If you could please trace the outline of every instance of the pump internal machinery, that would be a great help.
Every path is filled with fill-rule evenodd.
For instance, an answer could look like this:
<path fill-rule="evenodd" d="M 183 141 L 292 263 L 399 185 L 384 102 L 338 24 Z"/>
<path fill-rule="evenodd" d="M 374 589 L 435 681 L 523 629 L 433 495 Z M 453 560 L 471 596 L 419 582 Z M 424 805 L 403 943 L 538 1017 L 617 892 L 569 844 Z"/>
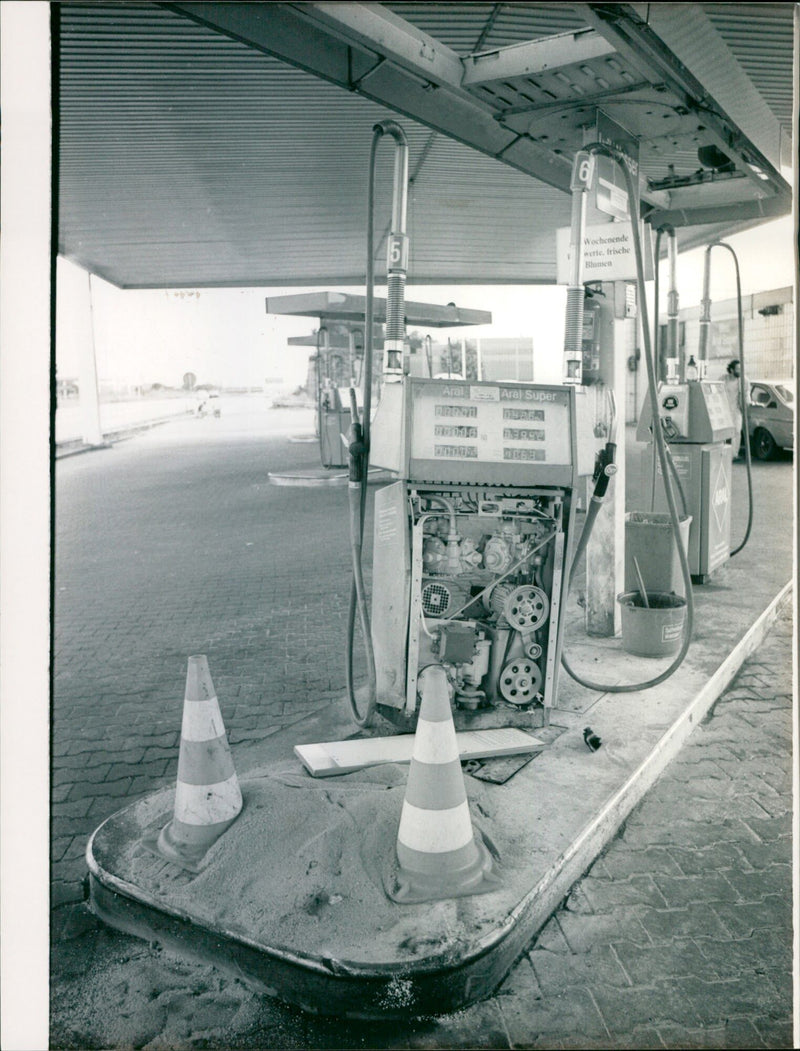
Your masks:
<path fill-rule="evenodd" d="M 418 704 L 418 679 L 422 668 L 435 663 L 445 667 L 453 689 L 456 713 L 464 725 L 492 725 L 491 714 L 500 708 L 505 725 L 516 710 L 529 725 L 546 725 L 555 694 L 559 664 L 566 553 L 573 513 L 576 453 L 574 390 L 568 387 L 425 379 L 408 376 L 385 386 L 372 431 L 371 462 L 395 474 L 398 480 L 376 492 L 371 619 L 378 708 L 383 714 L 400 724 L 413 718 Z"/>

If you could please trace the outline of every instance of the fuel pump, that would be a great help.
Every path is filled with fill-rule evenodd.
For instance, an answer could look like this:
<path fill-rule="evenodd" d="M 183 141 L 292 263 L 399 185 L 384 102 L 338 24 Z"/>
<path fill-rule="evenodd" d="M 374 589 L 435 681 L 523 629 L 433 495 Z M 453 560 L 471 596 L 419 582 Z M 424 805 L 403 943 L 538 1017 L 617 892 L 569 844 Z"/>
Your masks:
<path fill-rule="evenodd" d="M 366 334 L 371 332 L 372 246 L 375 147 L 383 134 L 392 134 L 396 145 L 393 215 L 388 251 L 389 303 L 395 313 L 391 327 L 388 317 L 381 400 L 372 427 L 366 389 L 363 413 L 358 415 L 353 398 L 350 491 L 354 578 L 348 627 L 348 688 L 353 716 L 360 725 L 368 725 L 375 708 L 401 728 L 412 728 L 417 716 L 419 675 L 431 663 L 446 668 L 458 725 L 499 726 L 515 720 L 534 726 L 547 722 L 556 692 L 565 584 L 564 561 L 574 514 L 572 495 L 578 474 L 574 389 L 568 387 L 426 378 L 407 374 L 402 305 L 408 250 L 404 229 L 408 154 L 402 129 L 389 120 L 374 127 L 369 194 Z M 371 612 L 367 601 L 361 564 L 366 486 L 364 480 L 368 463 L 393 473 L 397 481 L 376 491 Z M 368 675 L 366 698 L 357 699 L 351 672 L 356 614 L 366 648 Z M 369 376 L 371 348 L 367 342 L 365 370 Z"/>
<path fill-rule="evenodd" d="M 356 368 L 363 362 L 363 334 L 360 329 L 347 328 L 348 348 L 332 345 L 330 332 L 326 325 L 321 325 L 317 331 L 316 363 L 317 397 L 317 435 L 319 439 L 321 464 L 326 468 L 337 468 L 346 467 L 348 463 L 347 440 L 351 420 L 349 390 L 356 387 Z"/>
<path fill-rule="evenodd" d="M 581 254 L 586 192 L 591 184 L 594 152 L 620 160 L 614 149 L 596 142 L 577 155 L 573 179 L 573 275 L 568 289 L 564 386 L 424 379 L 403 370 L 403 330 L 398 328 L 394 354 L 386 354 L 382 396 L 372 432 L 367 394 L 361 419 L 352 398 L 350 501 L 354 576 L 348 625 L 347 681 L 352 713 L 358 725 L 368 725 L 376 709 L 402 728 L 412 728 L 417 714 L 419 673 L 433 663 L 444 667 L 450 683 L 457 725 L 501 725 L 515 712 L 530 726 L 547 725 L 557 690 L 559 664 L 587 688 L 613 692 L 635 691 L 656 685 L 672 675 L 686 655 L 692 634 L 693 610 L 689 565 L 681 543 L 677 505 L 670 478 L 664 487 L 686 590 L 687 614 L 680 650 L 668 668 L 644 683 L 606 685 L 585 680 L 571 669 L 561 650 L 567 591 L 615 469 L 615 413 L 605 449 L 596 464 L 594 493 L 569 569 L 566 564 L 574 518 L 573 493 L 578 480 L 575 387 L 583 378 L 584 293 Z M 398 480 L 376 492 L 371 616 L 361 567 L 367 472 L 369 462 L 394 474 Z M 372 250 L 375 146 L 388 130 L 396 139 L 395 195 L 405 192 L 405 136 L 391 121 L 374 127 L 368 200 L 367 332 L 371 332 Z M 637 223 L 632 224 L 651 409 L 657 414 L 655 365 L 646 312 L 643 257 Z M 369 682 L 359 707 L 353 683 L 353 642 L 357 613 L 365 645 Z M 389 239 L 389 279 L 397 265 L 396 300 L 402 304 L 407 238 Z M 661 427 L 653 435 L 664 475 L 667 453 Z M 632 203 L 638 200 L 629 170 L 620 163 Z M 393 220 L 405 219 L 405 204 L 394 199 Z M 368 341 L 365 363 L 369 372 L 371 353 Z"/>
<path fill-rule="evenodd" d="M 711 303 L 709 295 L 711 249 L 716 246 L 731 248 L 716 241 L 706 249 L 701 320 L 697 356 L 691 355 L 687 361 L 678 358 L 673 346 L 668 356 L 666 379 L 658 385 L 656 412 L 647 402 L 642 412 L 637 430 L 637 440 L 651 443 L 656 429 L 660 429 L 669 448 L 668 468 L 678 485 L 686 514 L 691 516 L 689 536 L 689 564 L 694 581 L 702 583 L 733 554 L 741 550 L 748 539 L 752 521 L 752 485 L 750 476 L 749 449 L 745 442 L 748 467 L 749 513 L 746 536 L 734 552 L 731 548 L 732 461 L 741 439 L 732 416 L 724 382 L 707 379 L 708 339 Z M 663 510 L 666 506 L 664 475 L 653 455 L 653 444 L 644 451 L 643 475 L 651 496 L 651 510 Z M 737 260 L 736 271 L 740 321 L 739 341 L 740 359 L 743 352 L 740 285 Z M 740 397 L 746 413 L 743 362 L 740 371 Z"/>
<path fill-rule="evenodd" d="M 380 712 L 399 725 L 408 725 L 417 713 L 419 673 L 430 664 L 444 665 L 452 688 L 457 725 L 546 724 L 556 694 L 563 620 L 564 561 L 573 520 L 573 490 L 578 479 L 574 388 L 557 386 L 426 379 L 408 376 L 384 390 L 373 427 L 370 462 L 393 473 L 398 480 L 376 492 L 371 621 L 376 673 L 376 699 Z"/>

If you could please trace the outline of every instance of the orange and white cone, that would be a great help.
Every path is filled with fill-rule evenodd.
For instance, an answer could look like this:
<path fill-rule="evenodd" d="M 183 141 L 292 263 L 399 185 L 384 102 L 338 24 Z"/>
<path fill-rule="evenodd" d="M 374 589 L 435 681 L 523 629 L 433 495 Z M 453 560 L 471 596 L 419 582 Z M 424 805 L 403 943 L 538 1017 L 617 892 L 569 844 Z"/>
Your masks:
<path fill-rule="evenodd" d="M 209 848 L 230 825 L 242 810 L 242 797 L 206 657 L 202 655 L 189 656 L 186 684 L 173 819 L 161 830 L 157 844 L 159 852 L 169 859 L 190 868 L 196 867 Z"/>
<path fill-rule="evenodd" d="M 421 673 L 422 697 L 406 791 L 396 845 L 398 869 L 391 888 L 387 888 L 390 898 L 401 903 L 412 903 L 477 894 L 497 889 L 501 882 L 495 871 L 493 858 L 480 834 L 474 835 L 460 761 L 446 673 L 441 666 L 431 665 Z"/>

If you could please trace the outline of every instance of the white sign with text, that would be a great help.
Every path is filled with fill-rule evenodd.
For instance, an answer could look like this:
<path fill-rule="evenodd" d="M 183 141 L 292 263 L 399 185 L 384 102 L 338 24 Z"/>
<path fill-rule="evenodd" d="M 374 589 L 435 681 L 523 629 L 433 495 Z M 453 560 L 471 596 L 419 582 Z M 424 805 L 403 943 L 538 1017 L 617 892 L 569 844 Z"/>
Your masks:
<path fill-rule="evenodd" d="M 636 271 L 632 222 L 615 222 L 586 227 L 583 239 L 583 282 L 600 281 L 636 280 Z M 570 284 L 570 227 L 557 229 L 557 284 Z M 653 276 L 652 255 L 647 237 L 642 234 L 642 246 L 644 261 L 645 279 L 650 280 Z"/>

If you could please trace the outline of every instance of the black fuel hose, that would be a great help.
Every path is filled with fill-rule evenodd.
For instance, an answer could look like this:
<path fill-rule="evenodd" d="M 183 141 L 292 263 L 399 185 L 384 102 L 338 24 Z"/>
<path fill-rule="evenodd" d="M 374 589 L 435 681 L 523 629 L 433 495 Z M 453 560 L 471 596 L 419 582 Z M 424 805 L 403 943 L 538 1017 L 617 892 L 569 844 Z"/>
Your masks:
<path fill-rule="evenodd" d="M 351 390 L 351 413 L 353 420 L 348 488 L 350 516 L 351 558 L 353 570 L 347 625 L 346 660 L 346 683 L 349 704 L 354 721 L 360 726 L 368 727 L 373 719 L 377 697 L 376 668 L 362 563 L 363 537 L 368 489 L 374 344 L 374 233 L 375 165 L 378 144 L 385 133 L 391 134 L 397 142 L 405 142 L 405 134 L 395 122 L 387 120 L 374 125 L 370 152 L 367 203 L 367 223 L 364 356 L 362 368 L 363 382 L 363 400 L 362 419 L 359 424 L 354 391 Z M 359 710 L 355 692 L 353 668 L 356 617 L 358 613 L 367 662 L 368 681 L 363 711 Z"/>
<path fill-rule="evenodd" d="M 362 496 L 365 485 L 363 476 L 366 470 L 366 448 L 363 435 L 363 426 L 358 420 L 358 414 L 355 391 L 351 389 L 351 410 L 353 421 L 349 446 L 350 462 L 348 485 L 348 498 L 350 518 L 351 556 L 353 574 L 347 624 L 348 640 L 346 652 L 346 677 L 348 696 L 352 716 L 358 725 L 366 728 L 371 722 L 375 707 L 376 691 L 376 672 L 370 620 L 363 575 L 362 550 L 365 505 Z M 359 624 L 365 646 L 368 677 L 367 695 L 364 711 L 360 711 L 356 700 L 353 673 L 354 637 L 356 614 L 359 618 Z"/>
<path fill-rule="evenodd" d="M 561 663 L 569 675 L 582 686 L 598 692 L 621 693 L 636 692 L 654 687 L 669 678 L 683 662 L 690 645 L 694 621 L 694 608 L 690 568 L 680 533 L 679 516 L 668 466 L 668 455 L 662 428 L 654 426 L 653 433 L 665 489 L 673 538 L 678 552 L 686 599 L 686 614 L 681 645 L 676 656 L 664 671 L 645 682 L 632 684 L 604 684 L 583 678 L 573 670 L 562 651 Z M 623 158 L 612 148 L 601 143 L 593 143 L 581 148 L 588 152 L 608 156 L 616 162 L 624 177 L 634 219 L 632 226 L 637 285 L 639 292 L 645 362 L 647 370 L 650 399 L 653 421 L 659 418 L 656 388 L 655 364 L 647 306 L 643 257 L 638 219 L 638 195 L 630 172 Z M 602 499 L 597 486 L 588 506 L 585 522 L 572 560 L 568 583 L 568 591 L 572 582 L 577 565 L 587 546 L 595 520 L 602 504 Z"/>

